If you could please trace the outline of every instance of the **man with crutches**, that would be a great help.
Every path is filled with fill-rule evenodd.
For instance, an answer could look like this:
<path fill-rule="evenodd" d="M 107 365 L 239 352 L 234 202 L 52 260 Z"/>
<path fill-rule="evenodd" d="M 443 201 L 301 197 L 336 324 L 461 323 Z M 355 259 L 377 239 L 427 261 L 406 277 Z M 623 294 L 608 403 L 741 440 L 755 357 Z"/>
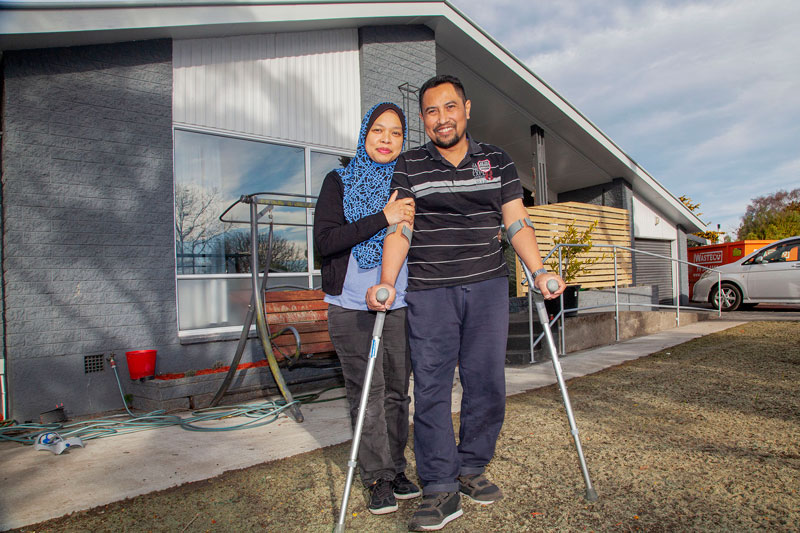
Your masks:
<path fill-rule="evenodd" d="M 451 76 L 438 76 L 425 83 L 419 91 L 421 117 L 430 142 L 398 157 L 391 188 L 402 198 L 414 198 L 416 212 L 413 225 L 402 223 L 388 230 L 383 251 L 381 282 L 367 291 L 367 306 L 376 311 L 386 310 L 393 300 L 395 280 L 407 254 L 408 258 L 408 311 L 409 341 L 414 378 L 414 445 L 418 476 L 423 485 L 423 501 L 409 523 L 410 531 L 437 530 L 462 515 L 461 494 L 485 505 L 502 498 L 502 491 L 483 474 L 493 455 L 505 413 L 505 356 L 508 328 L 508 274 L 500 240 L 500 225 L 505 225 L 514 248 L 533 273 L 534 283 L 546 299 L 553 298 L 564 292 L 563 280 L 543 268 L 541 256 L 522 199 L 522 188 L 512 160 L 498 147 L 472 140 L 466 132 L 471 105 L 459 80 Z M 458 445 L 456 441 L 451 416 L 451 393 L 456 365 L 463 388 Z M 391 293 L 384 305 L 375 298 L 382 287 Z M 550 279 L 558 285 L 554 292 L 546 287 Z"/>

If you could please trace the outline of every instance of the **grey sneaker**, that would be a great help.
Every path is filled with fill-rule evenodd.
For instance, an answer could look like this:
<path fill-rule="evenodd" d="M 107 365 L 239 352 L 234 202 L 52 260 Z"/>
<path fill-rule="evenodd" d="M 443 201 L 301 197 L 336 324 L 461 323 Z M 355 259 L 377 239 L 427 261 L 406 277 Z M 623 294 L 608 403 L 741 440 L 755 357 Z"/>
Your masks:
<path fill-rule="evenodd" d="M 398 507 L 392 488 L 392 483 L 387 480 L 379 479 L 369 487 L 370 495 L 370 499 L 368 509 L 372 514 L 387 514 L 396 511 Z"/>
<path fill-rule="evenodd" d="M 423 500 L 407 526 L 410 531 L 423 531 L 440 530 L 447 524 L 463 514 L 461 506 L 460 496 L 458 492 L 453 492 L 449 493 L 437 493 L 427 494 L 423 496 Z"/>
<path fill-rule="evenodd" d="M 393 492 L 396 499 L 403 500 L 415 498 L 421 495 L 421 491 L 417 485 L 416 485 L 407 478 L 404 472 L 399 472 L 395 477 L 392 483 Z"/>
<path fill-rule="evenodd" d="M 502 498 L 503 496 L 502 492 L 495 484 L 488 480 L 484 474 L 473 474 L 458 477 L 460 485 L 460 492 L 476 502 L 485 505 L 490 504 Z"/>

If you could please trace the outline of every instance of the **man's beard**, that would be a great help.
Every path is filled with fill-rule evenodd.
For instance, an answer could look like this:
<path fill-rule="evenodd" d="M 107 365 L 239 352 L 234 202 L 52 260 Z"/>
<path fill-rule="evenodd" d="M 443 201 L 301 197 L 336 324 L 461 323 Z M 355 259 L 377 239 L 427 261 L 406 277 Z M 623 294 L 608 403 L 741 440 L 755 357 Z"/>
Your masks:
<path fill-rule="evenodd" d="M 431 139 L 434 145 L 441 148 L 447 149 L 452 147 L 459 143 L 462 137 L 463 137 L 463 133 L 459 134 L 457 129 L 455 125 L 452 125 L 454 133 L 452 137 L 446 140 L 439 137 L 435 129 L 434 132 L 434 137 Z"/>

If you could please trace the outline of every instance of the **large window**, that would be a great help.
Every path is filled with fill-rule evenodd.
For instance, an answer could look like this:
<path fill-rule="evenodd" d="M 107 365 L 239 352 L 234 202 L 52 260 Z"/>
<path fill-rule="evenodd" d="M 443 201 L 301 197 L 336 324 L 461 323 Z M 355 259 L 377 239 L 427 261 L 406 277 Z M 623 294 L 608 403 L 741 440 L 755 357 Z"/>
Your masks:
<path fill-rule="evenodd" d="M 183 331 L 241 325 L 249 303 L 250 229 L 248 223 L 222 223 L 218 216 L 240 196 L 257 192 L 317 195 L 325 174 L 347 161 L 347 156 L 314 150 L 303 146 L 294 146 L 181 129 L 175 129 L 175 226 L 179 329 Z M 275 208 L 272 215 L 275 223 L 268 284 L 272 286 L 283 285 L 311 287 L 319 284 L 318 260 L 315 265 L 310 227 L 302 226 L 313 222 L 313 211 L 300 208 Z M 268 225 L 262 224 L 259 234 L 259 253 L 262 269 L 266 256 Z M 246 206 L 240 205 L 225 219 L 248 221 L 249 215 Z"/>

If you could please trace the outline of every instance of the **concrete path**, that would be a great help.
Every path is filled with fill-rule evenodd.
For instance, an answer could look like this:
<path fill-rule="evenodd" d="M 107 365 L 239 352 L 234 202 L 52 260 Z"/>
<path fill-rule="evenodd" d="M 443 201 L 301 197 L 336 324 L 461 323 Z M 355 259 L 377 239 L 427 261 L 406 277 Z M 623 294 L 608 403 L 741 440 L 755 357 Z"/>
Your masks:
<path fill-rule="evenodd" d="M 171 427 L 87 441 L 85 448 L 76 448 L 57 456 L 45 451 L 36 451 L 31 447 L 9 442 L 0 442 L 0 531 L 27 525 L 131 497 L 186 483 L 210 478 L 229 470 L 239 469 L 347 441 L 351 435 L 344 399 L 331 402 L 303 405 L 305 421 L 299 425 L 285 416 L 263 427 L 230 432 L 200 433 Z M 677 345 L 698 337 L 739 325 L 745 322 L 722 320 L 709 320 L 626 341 L 618 344 L 574 353 L 561 359 L 565 379 L 582 376 Z M 506 369 L 508 395 L 515 394 L 556 383 L 551 362 Z M 453 412 L 458 411 L 461 389 L 456 383 L 453 392 Z M 329 397 L 342 396 L 343 388 L 325 393 Z"/>

